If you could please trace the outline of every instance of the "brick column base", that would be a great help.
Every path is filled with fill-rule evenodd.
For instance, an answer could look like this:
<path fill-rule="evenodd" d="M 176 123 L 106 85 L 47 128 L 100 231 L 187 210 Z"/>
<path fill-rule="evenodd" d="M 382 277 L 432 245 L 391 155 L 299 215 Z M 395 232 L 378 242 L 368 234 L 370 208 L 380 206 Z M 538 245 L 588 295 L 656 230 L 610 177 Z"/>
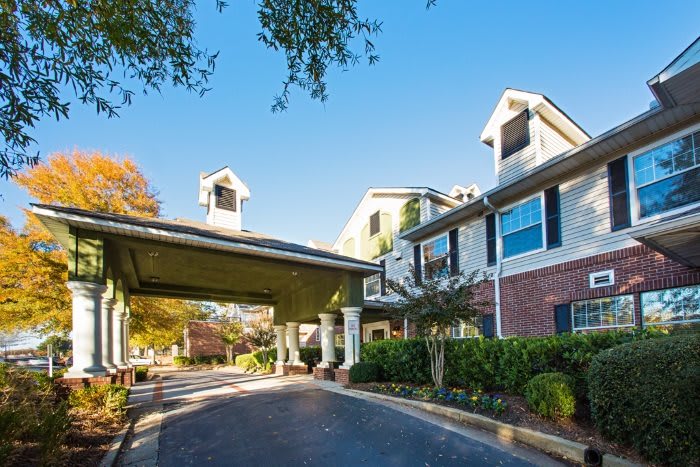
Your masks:
<path fill-rule="evenodd" d="M 292 365 L 287 364 L 283 365 L 274 365 L 274 374 L 279 375 L 287 376 L 296 375 L 305 375 L 309 373 L 307 365 Z"/>
<path fill-rule="evenodd" d="M 117 384 L 120 384 L 129 387 L 133 386 L 135 379 L 135 368 L 117 368 Z"/>
<path fill-rule="evenodd" d="M 347 369 L 338 369 L 334 370 L 334 380 L 344 386 L 348 385 L 349 383 L 349 370 Z"/>
<path fill-rule="evenodd" d="M 314 367 L 313 370 L 313 375 L 314 379 L 319 380 L 330 381 L 334 381 L 334 371 L 332 368 L 328 368 Z"/>
<path fill-rule="evenodd" d="M 289 369 L 287 365 L 273 365 L 273 373 L 277 375 L 288 376 L 289 374 Z"/>
<path fill-rule="evenodd" d="M 116 375 L 109 375 L 105 376 L 84 378 L 57 378 L 55 382 L 72 390 L 80 389 L 91 386 L 99 386 L 103 385 L 116 384 L 118 383 Z"/>

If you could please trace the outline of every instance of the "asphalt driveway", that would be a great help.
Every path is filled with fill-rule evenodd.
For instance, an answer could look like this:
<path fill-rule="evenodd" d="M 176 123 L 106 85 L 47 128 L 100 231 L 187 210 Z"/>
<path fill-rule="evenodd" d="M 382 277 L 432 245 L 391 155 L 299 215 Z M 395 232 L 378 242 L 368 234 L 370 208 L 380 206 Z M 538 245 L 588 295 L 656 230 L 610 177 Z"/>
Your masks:
<path fill-rule="evenodd" d="M 188 374 L 175 377 L 167 377 L 162 384 L 165 391 L 158 443 L 157 465 L 165 467 L 186 465 L 257 466 L 296 465 L 399 465 L 414 466 L 463 465 L 555 465 L 556 461 L 539 452 L 505 442 L 489 434 L 422 416 L 416 417 L 386 405 L 324 390 L 307 380 L 285 381 L 281 379 L 258 380 L 246 376 L 232 382 L 231 376 L 215 375 L 211 381 L 235 392 L 218 392 L 219 396 L 206 400 L 199 399 L 167 398 L 168 386 L 173 386 L 173 395 L 186 391 Z M 201 387 L 203 375 L 190 375 L 196 387 Z M 211 392 L 209 384 L 204 389 Z"/>

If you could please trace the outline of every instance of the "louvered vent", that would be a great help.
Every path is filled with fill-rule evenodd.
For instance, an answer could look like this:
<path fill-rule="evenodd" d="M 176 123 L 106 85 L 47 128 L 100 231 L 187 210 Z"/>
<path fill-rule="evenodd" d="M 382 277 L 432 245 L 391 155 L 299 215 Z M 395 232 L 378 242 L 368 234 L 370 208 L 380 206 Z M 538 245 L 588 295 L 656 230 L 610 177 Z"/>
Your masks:
<path fill-rule="evenodd" d="M 380 233 L 380 213 L 378 210 L 377 212 L 371 215 L 370 218 L 370 234 L 369 232 L 370 237 Z"/>
<path fill-rule="evenodd" d="M 530 141 L 528 118 L 528 110 L 526 109 L 501 127 L 501 148 L 502 160 L 529 145 Z"/>
<path fill-rule="evenodd" d="M 608 271 L 603 271 L 595 273 L 591 273 L 589 276 L 589 284 L 590 288 L 604 287 L 607 286 L 614 285 L 614 273 L 613 269 Z"/>
<path fill-rule="evenodd" d="M 215 187 L 216 207 L 222 209 L 232 211 L 236 211 L 236 191 L 222 186 L 216 185 Z"/>

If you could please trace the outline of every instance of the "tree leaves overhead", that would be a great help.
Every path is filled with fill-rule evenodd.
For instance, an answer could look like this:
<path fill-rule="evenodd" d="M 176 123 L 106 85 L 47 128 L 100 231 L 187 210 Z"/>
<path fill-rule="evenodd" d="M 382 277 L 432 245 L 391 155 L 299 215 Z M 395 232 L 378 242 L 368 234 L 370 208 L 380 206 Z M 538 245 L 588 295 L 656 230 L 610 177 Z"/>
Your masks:
<path fill-rule="evenodd" d="M 370 65 L 376 63 L 380 57 L 375 52 L 375 47 L 370 38 L 381 33 L 381 23 L 376 20 L 362 19 L 357 14 L 357 0 L 263 0 L 260 4 L 258 15 L 263 30 L 257 38 L 267 47 L 276 51 L 281 49 L 285 53 L 288 71 L 288 76 L 283 82 L 283 92 L 275 97 L 272 107 L 273 112 L 284 111 L 289 103 L 290 86 L 297 86 L 302 90 L 308 92 L 311 98 L 324 102 L 328 99 L 326 77 L 328 67 L 335 66 L 344 69 L 358 64 L 364 55 Z M 351 46 L 356 38 L 364 41 L 364 52 L 360 53 L 354 51 Z"/>
<path fill-rule="evenodd" d="M 0 130 L 6 144 L 0 152 L 0 176 L 7 178 L 23 166 L 36 164 L 39 155 L 27 153 L 28 147 L 37 141 L 27 132 L 43 117 L 68 118 L 69 105 L 62 93 L 67 89 L 83 104 L 93 105 L 98 113 L 104 113 L 109 117 L 115 117 L 120 107 L 131 103 L 134 90 L 130 86 L 138 87 L 142 92 L 159 91 L 165 85 L 181 86 L 200 95 L 206 93 L 208 79 L 214 69 L 216 55 L 199 48 L 194 39 L 193 1 L 185 0 L 154 1 L 146 0 L 114 1 L 110 0 L 68 1 L 9 0 L 0 3 Z M 217 2 L 220 10 L 224 3 Z"/>

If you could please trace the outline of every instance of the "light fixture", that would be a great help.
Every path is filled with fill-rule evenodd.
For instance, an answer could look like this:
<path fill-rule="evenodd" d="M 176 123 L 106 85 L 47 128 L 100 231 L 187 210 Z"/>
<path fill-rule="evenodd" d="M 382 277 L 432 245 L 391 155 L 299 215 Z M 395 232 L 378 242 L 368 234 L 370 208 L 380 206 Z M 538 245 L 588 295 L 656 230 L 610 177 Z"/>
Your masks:
<path fill-rule="evenodd" d="M 154 284 L 158 284 L 160 280 L 160 277 L 156 276 L 151 276 L 151 282 Z"/>
<path fill-rule="evenodd" d="M 294 271 L 293 270 L 292 274 L 294 277 L 298 276 L 298 272 Z"/>
<path fill-rule="evenodd" d="M 270 288 L 266 288 L 262 290 L 264 291 L 263 292 L 266 294 L 271 294 L 271 290 Z"/>

